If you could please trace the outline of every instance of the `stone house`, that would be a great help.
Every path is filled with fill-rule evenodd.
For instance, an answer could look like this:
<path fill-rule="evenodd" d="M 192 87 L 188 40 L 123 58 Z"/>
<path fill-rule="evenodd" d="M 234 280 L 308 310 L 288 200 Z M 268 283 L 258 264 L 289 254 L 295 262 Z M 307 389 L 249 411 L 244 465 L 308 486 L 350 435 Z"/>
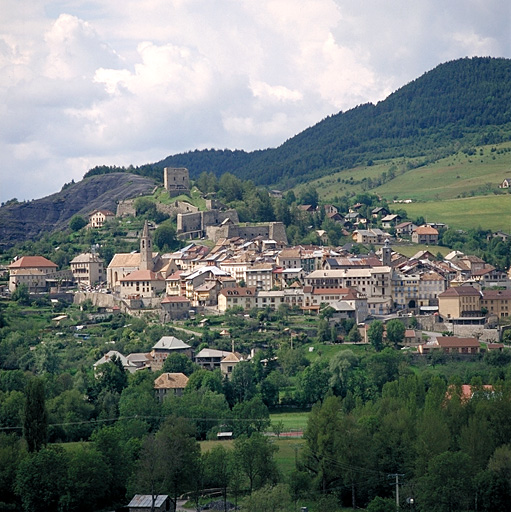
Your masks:
<path fill-rule="evenodd" d="M 236 352 L 232 352 L 228 354 L 221 360 L 220 365 L 221 372 L 224 377 L 231 378 L 234 368 L 239 362 L 243 361 L 243 356 Z"/>
<path fill-rule="evenodd" d="M 155 395 L 161 403 L 167 395 L 172 394 L 175 396 L 182 396 L 189 379 L 184 373 L 162 373 L 159 377 L 155 379 L 154 385 Z"/>
<path fill-rule="evenodd" d="M 153 347 L 151 351 L 152 360 L 151 363 L 151 369 L 154 371 L 162 370 L 161 369 L 166 358 L 173 353 L 181 353 L 192 359 L 193 355 L 193 351 L 192 347 L 181 340 L 172 336 L 163 336 Z"/>
<path fill-rule="evenodd" d="M 70 263 L 71 272 L 76 283 L 81 287 L 92 286 L 95 284 L 106 281 L 106 275 L 104 266 L 104 262 L 97 254 L 91 253 L 82 253 L 74 258 Z"/>
<path fill-rule="evenodd" d="M 167 322 L 173 320 L 179 320 L 188 318 L 190 310 L 191 305 L 190 300 L 185 297 L 181 296 L 168 296 L 161 300 L 162 316 L 162 321 Z"/>
<path fill-rule="evenodd" d="M 103 227 L 105 223 L 115 218 L 115 214 L 109 210 L 102 209 L 100 210 L 95 210 L 89 214 L 89 227 L 94 228 L 99 228 Z"/>
<path fill-rule="evenodd" d="M 221 367 L 221 362 L 224 358 L 230 354 L 230 352 L 216 349 L 208 348 L 203 348 L 200 352 L 196 354 L 194 359 L 195 363 L 199 365 L 203 369 L 211 370 L 215 370 Z"/>
<path fill-rule="evenodd" d="M 469 315 L 481 315 L 481 292 L 470 286 L 460 286 L 456 287 L 449 287 L 442 293 L 438 295 L 439 314 L 443 317 L 449 319 L 454 319 Z"/>
<path fill-rule="evenodd" d="M 120 283 L 120 294 L 121 298 L 153 298 L 165 291 L 165 281 L 159 272 L 154 272 L 150 270 L 137 270 L 118 280 Z"/>
<path fill-rule="evenodd" d="M 489 314 L 495 315 L 499 317 L 508 317 L 511 312 L 511 290 L 496 290 L 486 289 L 481 292 L 481 307 L 485 308 Z"/>
<path fill-rule="evenodd" d="M 418 226 L 417 226 L 411 222 L 407 221 L 399 224 L 395 226 L 396 233 L 397 235 L 402 236 L 408 236 L 412 235 L 413 231 L 417 229 Z"/>
<path fill-rule="evenodd" d="M 412 242 L 419 244 L 434 245 L 438 244 L 438 237 L 439 235 L 438 230 L 430 226 L 418 226 L 412 234 Z"/>
<path fill-rule="evenodd" d="M 8 266 L 9 272 L 9 291 L 13 292 L 22 284 L 26 284 L 30 292 L 44 291 L 47 287 L 47 283 L 46 278 L 57 271 L 57 265 L 51 261 L 41 256 L 23 256 L 12 263 Z"/>
<path fill-rule="evenodd" d="M 250 310 L 256 306 L 256 288 L 240 287 L 223 289 L 219 294 L 218 299 L 218 310 L 223 312 L 233 307 L 241 307 L 245 310 Z"/>
<path fill-rule="evenodd" d="M 124 370 L 130 373 L 134 373 L 138 369 L 137 365 L 136 365 L 121 353 L 115 350 L 111 350 L 105 354 L 97 361 L 93 364 L 93 368 L 96 375 L 100 374 L 100 369 L 101 365 L 111 362 L 115 358 L 119 359 L 123 366 Z"/>

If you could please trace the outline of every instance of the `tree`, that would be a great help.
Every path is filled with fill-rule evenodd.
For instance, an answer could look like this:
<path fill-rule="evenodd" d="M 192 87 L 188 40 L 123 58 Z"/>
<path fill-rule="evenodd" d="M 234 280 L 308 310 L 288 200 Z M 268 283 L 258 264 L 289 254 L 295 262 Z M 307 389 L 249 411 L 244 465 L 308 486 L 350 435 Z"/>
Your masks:
<path fill-rule="evenodd" d="M 293 503 L 287 486 L 283 484 L 278 484 L 274 486 L 267 485 L 256 491 L 254 491 L 241 508 L 242 511 L 253 512 L 291 512 L 293 509 Z"/>
<path fill-rule="evenodd" d="M 23 415 L 23 435 L 27 444 L 29 452 L 37 452 L 46 444 L 48 432 L 48 415 L 45 403 L 45 395 L 44 382 L 39 378 L 33 378 L 28 382 L 26 390 L 26 397 Z"/>
<path fill-rule="evenodd" d="M 141 492 L 151 495 L 151 512 L 154 512 L 156 499 L 158 495 L 164 492 L 165 488 L 165 462 L 162 456 L 162 452 L 164 448 L 164 444 L 162 439 L 157 439 L 155 435 L 149 435 L 144 441 L 141 451 L 141 455 L 138 461 L 136 469 L 136 475 L 137 489 Z"/>
<path fill-rule="evenodd" d="M 351 329 L 347 337 L 347 341 L 350 343 L 356 343 L 361 342 L 362 338 L 357 325 L 355 323 Z"/>
<path fill-rule="evenodd" d="M 172 353 L 165 359 L 162 370 L 163 372 L 174 373 L 182 373 L 189 376 L 198 368 L 198 365 L 194 364 L 190 358 L 186 354 L 180 353 Z"/>
<path fill-rule="evenodd" d="M 219 487 L 222 491 L 222 497 L 224 504 L 224 512 L 227 512 L 227 491 L 231 478 L 232 470 L 231 472 L 232 466 L 230 463 L 230 459 L 232 456 L 232 452 L 228 451 L 221 445 L 217 445 L 208 452 L 205 453 L 203 457 L 204 462 L 206 485 L 209 487 Z"/>
<path fill-rule="evenodd" d="M 319 200 L 319 196 L 317 190 L 311 186 L 304 189 L 300 196 L 299 200 L 301 204 L 306 204 L 310 205 L 314 208 L 316 208 L 318 204 Z"/>
<path fill-rule="evenodd" d="M 241 436 L 234 441 L 234 456 L 238 459 L 241 469 L 249 481 L 249 492 L 260 488 L 267 483 L 273 483 L 277 481 L 278 473 L 274 458 L 274 453 L 279 449 L 272 444 L 269 438 L 264 436 L 260 433 L 254 433 L 251 437 Z"/>
<path fill-rule="evenodd" d="M 14 434 L 8 434 L 0 431 L 0 501 L 6 503 L 14 500 L 14 487 L 16 476 L 16 471 L 20 462 L 23 453 L 20 438 Z"/>
<path fill-rule="evenodd" d="M 194 390 L 189 390 L 182 396 L 167 396 L 162 405 L 162 415 L 170 414 L 189 419 L 190 423 L 194 426 L 196 438 L 203 440 L 207 438 L 209 432 L 230 417 L 230 412 L 228 404 L 224 395 L 210 390 L 207 387 Z"/>
<path fill-rule="evenodd" d="M 132 471 L 133 461 L 133 451 L 129 445 L 123 442 L 121 429 L 118 424 L 114 426 L 105 426 L 94 432 L 91 437 L 91 440 L 96 449 L 102 456 L 108 467 L 107 496 L 110 502 L 117 502 L 126 496 L 126 490 L 127 480 Z"/>
<path fill-rule="evenodd" d="M 377 495 L 368 505 L 366 511 L 369 512 L 395 512 L 396 508 L 396 504 L 394 500 L 389 498 L 382 498 Z"/>
<path fill-rule="evenodd" d="M 171 417 L 164 424 L 156 436 L 161 447 L 161 451 L 160 456 L 163 457 L 165 474 L 165 487 L 174 505 L 175 510 L 178 496 L 187 491 L 193 489 L 194 484 L 200 459 L 200 447 L 194 436 L 193 428 L 188 421 L 184 419 Z"/>
<path fill-rule="evenodd" d="M 74 232 L 78 231 L 87 225 L 87 221 L 81 216 L 77 214 L 70 219 L 69 225 L 70 229 Z"/>
<path fill-rule="evenodd" d="M 97 379 L 95 385 L 98 395 L 100 391 L 105 389 L 113 392 L 120 393 L 128 386 L 128 378 L 122 363 L 121 359 L 114 355 L 111 360 L 101 365 L 98 369 Z"/>
<path fill-rule="evenodd" d="M 29 288 L 25 283 L 20 283 L 17 287 L 11 294 L 11 299 L 23 305 L 27 305 L 30 303 L 30 299 Z"/>
<path fill-rule="evenodd" d="M 340 426 L 340 403 L 338 398 L 329 395 L 322 404 L 315 404 L 310 413 L 304 437 L 306 441 L 306 445 L 303 451 L 300 463 L 303 468 L 314 476 L 314 484 L 321 492 L 326 493 L 329 489 L 338 485 L 342 478 L 337 466 L 331 462 L 337 460 L 341 433 Z"/>
<path fill-rule="evenodd" d="M 446 512 L 463 511 L 469 509 L 472 501 L 472 485 L 471 478 L 466 476 L 472 475 L 472 469 L 468 455 L 461 452 L 451 452 L 447 451 L 433 458 L 428 465 L 428 472 L 421 482 L 419 491 L 424 510 L 432 510 L 440 512 Z"/>
<path fill-rule="evenodd" d="M 178 242 L 176 238 L 176 233 L 174 228 L 170 221 L 166 221 L 156 228 L 153 237 L 154 244 L 162 251 L 167 251 L 172 250 L 178 247 Z"/>
<path fill-rule="evenodd" d="M 383 347 L 383 341 L 384 325 L 382 321 L 377 320 L 371 323 L 368 332 L 368 339 L 371 344 L 377 352 L 381 351 Z"/>
<path fill-rule="evenodd" d="M 323 318 L 318 321 L 317 337 L 319 342 L 329 341 L 330 339 L 330 330 L 328 320 L 324 318 Z"/>
<path fill-rule="evenodd" d="M 399 319 L 394 319 L 389 321 L 386 325 L 387 338 L 389 342 L 397 346 L 403 342 L 404 338 L 405 330 L 405 326 Z"/>
<path fill-rule="evenodd" d="M 344 350 L 336 353 L 331 359 L 329 363 L 330 377 L 329 383 L 334 392 L 338 396 L 345 397 L 349 389 L 353 374 L 359 363 L 359 359 L 352 350 Z"/>
<path fill-rule="evenodd" d="M 315 362 L 314 364 L 304 369 L 299 378 L 299 386 L 304 396 L 304 400 L 306 404 L 313 404 L 322 400 L 325 396 L 329 389 L 330 372 L 326 362 Z"/>
<path fill-rule="evenodd" d="M 202 369 L 198 369 L 191 374 L 185 389 L 185 394 L 192 391 L 203 390 L 208 390 L 217 393 L 223 393 L 222 384 L 222 375 L 219 369 L 213 371 Z"/>
<path fill-rule="evenodd" d="M 15 489 L 16 494 L 20 497 L 25 512 L 57 512 L 60 508 L 61 497 L 67 496 L 67 458 L 62 448 L 57 446 L 52 446 L 33 453 L 21 461 L 17 471 Z"/>
<path fill-rule="evenodd" d="M 265 378 L 259 385 L 261 396 L 265 405 L 269 407 L 273 407 L 279 403 L 279 386 L 275 383 L 274 379 Z"/>
<path fill-rule="evenodd" d="M 251 399 L 255 394 L 256 390 L 256 386 L 254 378 L 254 369 L 252 363 L 249 361 L 242 361 L 234 366 L 231 381 L 235 398 L 237 402 L 240 402 Z"/>
<path fill-rule="evenodd" d="M 136 478 L 140 492 L 144 492 L 153 496 L 151 511 L 154 510 L 154 501 L 156 496 L 164 492 L 169 495 L 175 509 L 178 496 L 185 492 L 193 489 L 200 456 L 200 448 L 193 436 L 193 429 L 185 419 L 181 418 L 169 417 L 156 435 L 147 437 L 144 443 L 136 471 Z"/>
<path fill-rule="evenodd" d="M 100 452 L 93 447 L 82 444 L 70 453 L 68 463 L 67 483 L 68 489 L 66 500 L 66 505 L 69 510 L 80 512 L 87 512 L 91 510 L 97 510 L 99 505 L 105 498 L 109 489 L 109 484 L 111 477 L 110 470 L 105 460 Z"/>
<path fill-rule="evenodd" d="M 234 429 L 235 436 L 238 436 L 242 434 L 249 436 L 256 432 L 263 432 L 270 424 L 270 420 L 268 408 L 266 406 L 263 402 L 260 396 L 255 396 L 253 399 L 238 403 L 233 409 Z"/>

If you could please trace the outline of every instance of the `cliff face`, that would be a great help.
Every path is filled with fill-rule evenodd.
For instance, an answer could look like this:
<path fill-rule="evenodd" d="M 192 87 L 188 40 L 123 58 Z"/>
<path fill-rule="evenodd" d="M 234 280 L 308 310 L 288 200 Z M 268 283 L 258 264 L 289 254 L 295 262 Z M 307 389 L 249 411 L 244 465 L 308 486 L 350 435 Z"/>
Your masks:
<path fill-rule="evenodd" d="M 113 173 L 109 174 L 94 176 L 68 186 L 60 192 L 34 201 L 6 205 L 0 208 L 0 246 L 8 247 L 19 241 L 30 239 L 37 239 L 43 232 L 50 232 L 66 228 L 72 216 L 78 214 L 87 219 L 89 213 L 96 209 L 107 209 L 116 212 L 116 203 L 121 200 L 151 193 L 157 183 L 152 179 L 128 173 Z"/>

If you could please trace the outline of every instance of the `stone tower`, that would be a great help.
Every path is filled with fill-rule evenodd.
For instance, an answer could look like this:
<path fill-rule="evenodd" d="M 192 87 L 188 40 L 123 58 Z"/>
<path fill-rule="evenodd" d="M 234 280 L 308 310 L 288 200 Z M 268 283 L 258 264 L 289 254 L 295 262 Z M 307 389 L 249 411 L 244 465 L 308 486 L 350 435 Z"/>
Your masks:
<path fill-rule="evenodd" d="M 385 266 L 391 266 L 392 249 L 391 248 L 390 243 L 388 239 L 386 239 L 382 248 L 382 264 Z"/>
<path fill-rule="evenodd" d="M 183 194 L 190 195 L 189 172 L 187 168 L 177 168 L 165 167 L 164 170 L 164 185 L 166 189 L 169 193 L 170 197 L 174 197 Z"/>
<path fill-rule="evenodd" d="M 143 232 L 140 241 L 140 265 L 139 270 L 153 270 L 152 247 L 152 241 L 149 232 L 148 224 L 146 219 L 144 225 Z"/>

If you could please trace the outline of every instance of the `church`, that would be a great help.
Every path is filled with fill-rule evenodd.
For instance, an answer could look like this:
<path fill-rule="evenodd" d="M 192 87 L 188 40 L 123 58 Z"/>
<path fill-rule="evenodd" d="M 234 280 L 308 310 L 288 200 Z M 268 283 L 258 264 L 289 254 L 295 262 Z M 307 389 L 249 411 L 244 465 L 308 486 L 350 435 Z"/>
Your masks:
<path fill-rule="evenodd" d="M 165 263 L 158 253 L 153 252 L 152 242 L 147 221 L 145 221 L 143 231 L 140 240 L 140 253 L 123 253 L 115 254 L 107 268 L 107 280 L 108 288 L 114 292 L 120 294 L 121 298 L 150 297 L 154 297 L 159 293 L 165 291 L 165 279 L 161 272 L 164 270 Z"/>

